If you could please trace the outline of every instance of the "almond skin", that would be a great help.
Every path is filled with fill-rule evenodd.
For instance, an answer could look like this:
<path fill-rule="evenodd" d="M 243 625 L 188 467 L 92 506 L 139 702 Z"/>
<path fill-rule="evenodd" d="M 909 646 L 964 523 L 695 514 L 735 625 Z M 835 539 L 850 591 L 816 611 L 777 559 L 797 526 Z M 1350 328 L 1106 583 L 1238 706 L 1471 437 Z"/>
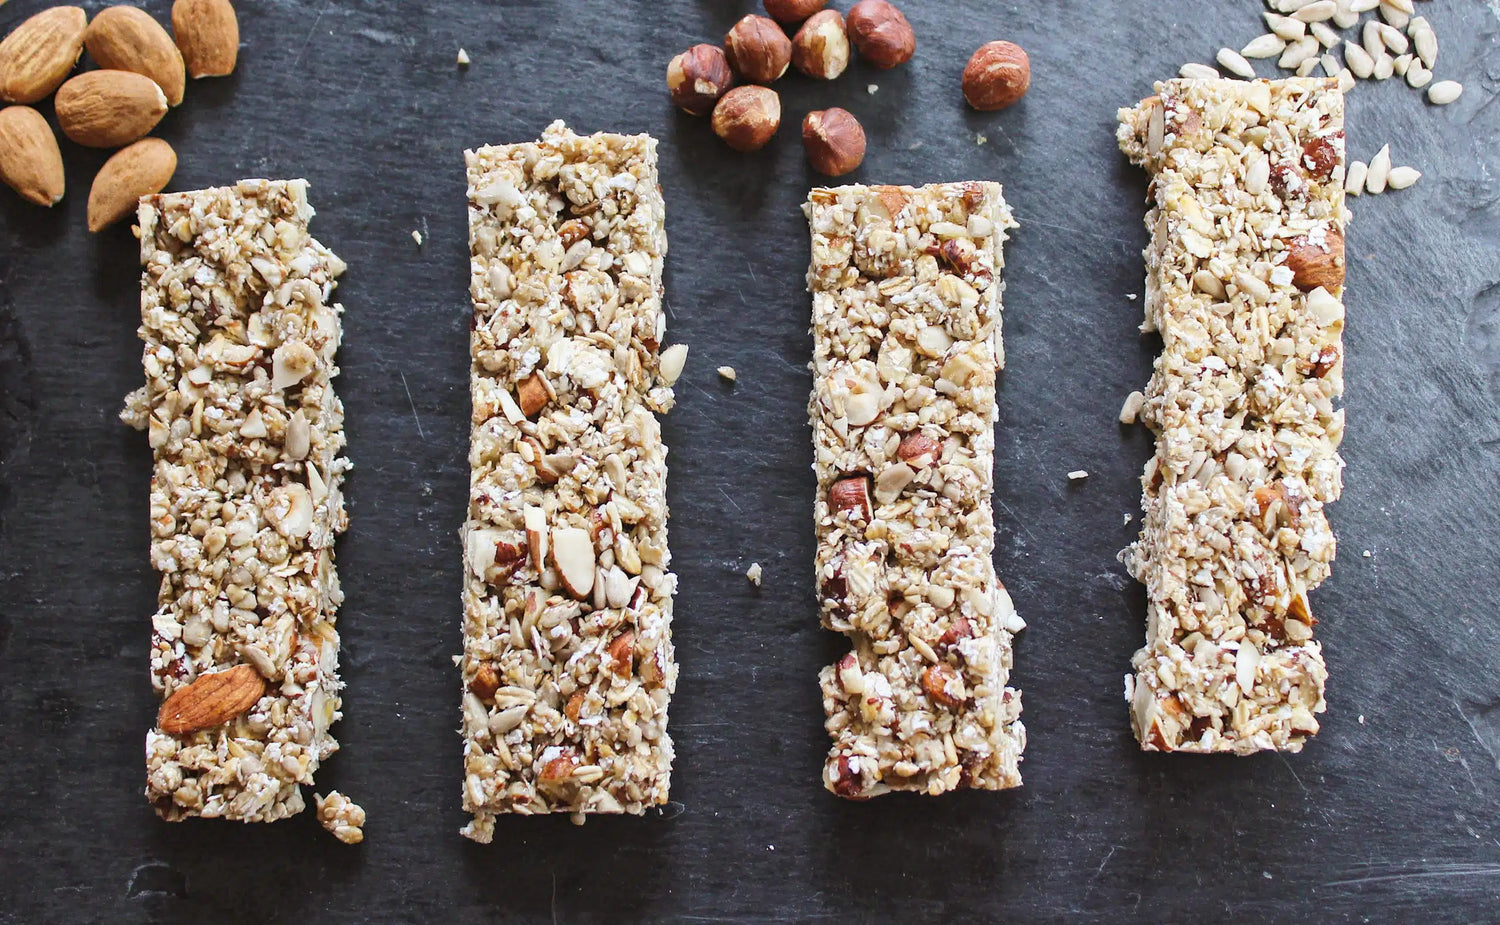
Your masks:
<path fill-rule="evenodd" d="M 1345 256 L 1343 235 L 1336 229 L 1329 228 L 1321 245 L 1310 243 L 1306 237 L 1294 240 L 1284 265 L 1294 273 L 1293 284 L 1306 293 L 1320 287 L 1335 295 L 1341 291 L 1345 275 Z"/>
<path fill-rule="evenodd" d="M 236 66 L 239 41 L 237 16 L 230 0 L 176 0 L 172 9 L 172 23 L 177 45 L 181 52 L 189 76 L 196 78 L 229 75 Z"/>
<path fill-rule="evenodd" d="M 167 32 L 152 16 L 136 7 L 122 5 L 107 8 L 96 15 L 87 28 L 84 39 L 88 53 L 101 68 L 130 71 L 150 78 L 162 89 L 170 106 L 178 106 L 183 99 L 185 83 L 185 68 L 181 53 Z"/>
<path fill-rule="evenodd" d="M 158 716 L 158 724 L 162 731 L 171 735 L 184 735 L 221 725 L 249 710 L 266 692 L 266 681 L 252 665 L 241 664 L 224 671 L 203 675 L 187 686 L 176 691 L 163 703 Z"/>
<path fill-rule="evenodd" d="M 83 73 L 67 81 L 58 91 L 55 101 L 55 110 L 60 126 L 67 137 L 80 145 L 103 148 L 119 147 L 137 140 L 152 130 L 168 110 L 167 99 L 159 86 L 148 77 L 124 70 L 96 70 Z"/>
<path fill-rule="evenodd" d="M 97 232 L 136 212 L 140 197 L 157 193 L 170 181 L 177 164 L 175 152 L 165 140 L 147 137 L 115 153 L 101 168 L 94 180 L 90 191 L 87 212 L 88 227 L 91 232 Z"/>
<path fill-rule="evenodd" d="M 30 202 L 49 207 L 57 203 L 64 196 L 65 184 L 63 165 L 57 141 L 49 125 L 40 113 L 28 106 L 9 106 L 0 111 L 0 178 Z"/>
<path fill-rule="evenodd" d="M 0 99 L 11 102 L 30 103 L 41 100 L 57 89 L 68 76 L 81 54 L 88 15 L 80 7 L 60 6 L 43 10 L 25 21 L 0 42 Z"/>

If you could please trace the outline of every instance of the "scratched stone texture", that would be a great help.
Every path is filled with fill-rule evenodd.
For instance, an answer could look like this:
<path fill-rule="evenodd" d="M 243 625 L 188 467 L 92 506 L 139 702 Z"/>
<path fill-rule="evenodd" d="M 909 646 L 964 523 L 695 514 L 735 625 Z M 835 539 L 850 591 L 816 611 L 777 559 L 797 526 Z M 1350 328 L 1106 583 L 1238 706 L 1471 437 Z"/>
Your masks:
<path fill-rule="evenodd" d="M 240 72 L 196 84 L 160 129 L 181 154 L 176 190 L 258 176 L 310 178 L 317 235 L 348 261 L 340 390 L 348 410 L 351 528 L 337 552 L 345 587 L 343 748 L 319 776 L 369 809 L 366 844 L 340 846 L 307 815 L 274 826 L 159 822 L 141 798 L 143 737 L 155 711 L 145 663 L 156 582 L 147 562 L 147 443 L 115 420 L 121 397 L 140 382 L 136 252 L 129 231 L 84 232 L 86 188 L 105 154 L 65 144 L 70 195 L 52 212 L 0 197 L 0 923 L 613 922 L 1493 922 L 1500 894 L 1500 561 L 1500 103 L 1500 15 L 1493 0 L 1419 2 L 1443 40 L 1438 75 L 1466 83 L 1463 99 L 1440 110 L 1397 81 L 1361 84 L 1349 101 L 1350 152 L 1366 159 L 1383 143 L 1427 174 L 1411 191 L 1357 200 L 1349 244 L 1347 490 L 1333 512 L 1342 555 L 1314 604 L 1332 673 L 1324 731 L 1301 755 L 1239 759 L 1141 755 L 1129 734 L 1120 681 L 1142 636 L 1143 597 L 1114 557 L 1131 539 L 1148 436 L 1114 421 L 1122 396 L 1145 382 L 1156 343 L 1137 334 L 1145 179 L 1115 152 L 1114 110 L 1149 93 L 1152 81 L 1259 32 L 1255 0 L 906 1 L 920 43 L 914 61 L 893 73 L 857 65 L 838 83 L 782 82 L 788 127 L 758 156 L 735 155 L 664 99 L 663 68 L 673 52 L 720 35 L 751 3 L 702 1 L 243 2 Z M 693 348 L 667 420 L 681 680 L 672 715 L 678 751 L 671 811 L 645 819 L 506 819 L 488 849 L 459 838 L 459 527 L 466 497 L 467 259 L 462 148 L 531 138 L 557 116 L 581 130 L 647 131 L 662 139 L 662 180 L 669 207 L 669 337 Z M 1019 640 L 1016 672 L 1031 738 L 1020 792 L 840 803 L 817 777 L 826 744 L 815 676 L 839 645 L 818 627 L 813 602 L 805 225 L 797 208 L 816 179 L 802 162 L 795 125 L 808 109 L 839 104 L 865 121 L 871 152 L 856 180 L 1000 179 L 1022 224 L 1010 247 L 997 457 L 998 567 L 1031 627 Z M 1033 91 L 1011 111 L 979 115 L 961 106 L 957 75 L 977 43 L 1002 36 L 1031 50 Z M 3 31 L 44 4 L 13 0 L 0 9 Z M 758 590 L 742 574 L 757 560 L 766 572 Z"/>

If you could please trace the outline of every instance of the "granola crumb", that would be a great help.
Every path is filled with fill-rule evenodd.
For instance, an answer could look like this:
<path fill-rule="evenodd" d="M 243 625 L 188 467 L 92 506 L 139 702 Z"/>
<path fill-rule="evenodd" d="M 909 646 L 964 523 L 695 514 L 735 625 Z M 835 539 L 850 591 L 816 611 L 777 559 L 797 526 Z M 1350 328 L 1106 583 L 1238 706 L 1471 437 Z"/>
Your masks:
<path fill-rule="evenodd" d="M 418 247 L 424 243 L 424 238 L 419 230 L 413 230 L 410 235 Z"/>
<path fill-rule="evenodd" d="M 1358 717 L 1358 723 L 1362 725 L 1366 724 L 1366 720 L 1364 715 L 1360 714 Z"/>
<path fill-rule="evenodd" d="M 1138 298 L 1138 294 L 1134 293 L 1128 293 L 1126 296 L 1127 300 L 1132 301 L 1136 301 Z"/>
<path fill-rule="evenodd" d="M 877 84 L 872 83 L 867 85 L 867 93 L 870 95 L 874 95 L 879 89 Z"/>
<path fill-rule="evenodd" d="M 315 794 L 316 811 L 320 824 L 342 842 L 352 845 L 361 843 L 363 839 L 362 827 L 366 820 L 366 814 L 363 808 L 335 789 L 326 796 Z"/>
<path fill-rule="evenodd" d="M 1118 417 L 1121 424 L 1133 424 L 1137 422 L 1139 414 L 1145 403 L 1145 396 L 1140 390 L 1130 392 L 1124 402 Z"/>
<path fill-rule="evenodd" d="M 1080 469 L 1071 471 L 1067 475 L 1067 479 L 1074 481 L 1082 480 L 1088 478 L 1089 474 L 1087 470 Z"/>
<path fill-rule="evenodd" d="M 977 133 L 975 138 L 977 146 L 982 146 L 986 144 L 988 140 L 987 136 L 982 133 Z"/>
<path fill-rule="evenodd" d="M 1133 516 L 1130 512 L 1126 512 L 1123 516 L 1123 525 L 1127 525 L 1133 520 Z"/>
<path fill-rule="evenodd" d="M 457 53 L 457 65 L 460 67 L 467 67 L 471 62 L 470 57 L 464 48 L 460 47 Z"/>
<path fill-rule="evenodd" d="M 755 587 L 760 587 L 762 583 L 762 566 L 757 562 L 753 562 L 746 571 L 746 577 Z"/>
<path fill-rule="evenodd" d="M 1372 558 L 1372 552 L 1369 550 L 1364 550 L 1361 555 L 1365 558 Z"/>
<path fill-rule="evenodd" d="M 731 382 L 735 382 L 737 378 L 736 370 L 731 366 L 725 365 L 717 368 L 718 374 L 724 379 Z"/>

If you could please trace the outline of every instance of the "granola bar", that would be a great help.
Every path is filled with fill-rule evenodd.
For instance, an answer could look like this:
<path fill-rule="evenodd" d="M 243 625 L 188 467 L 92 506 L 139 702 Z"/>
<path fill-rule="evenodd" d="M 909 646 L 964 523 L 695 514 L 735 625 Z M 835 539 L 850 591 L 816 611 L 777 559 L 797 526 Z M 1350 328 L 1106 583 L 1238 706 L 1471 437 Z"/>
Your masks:
<path fill-rule="evenodd" d="M 336 612 L 343 597 L 334 568 L 334 537 L 345 528 L 342 406 L 332 387 L 342 307 L 328 301 L 344 263 L 310 235 L 306 181 L 247 180 L 231 187 L 150 196 L 138 213 L 142 263 L 141 335 L 146 385 L 128 397 L 123 419 L 146 432 L 155 457 L 150 498 L 151 562 L 161 575 L 158 610 L 152 619 L 151 678 L 164 706 L 146 741 L 147 796 L 168 821 L 197 816 L 272 822 L 305 808 L 299 784 L 311 784 L 318 764 L 339 747 L 328 729 L 341 713 Z M 357 842 L 360 828 L 344 823 L 340 838 Z"/>
<path fill-rule="evenodd" d="M 473 303 L 471 481 L 468 516 L 463 531 L 465 557 L 463 682 L 464 808 L 475 816 L 463 834 L 489 843 L 498 813 L 640 813 L 667 800 L 673 751 L 666 710 L 678 675 L 670 628 L 675 585 L 667 543 L 666 454 L 656 413 L 669 411 L 686 347 L 659 348 L 665 332 L 661 276 L 666 248 L 663 199 L 658 185 L 656 140 L 644 135 L 576 135 L 557 121 L 535 142 L 467 151 Z"/>
<path fill-rule="evenodd" d="M 1000 303 L 1003 243 L 1014 223 L 997 183 L 942 183 L 919 188 L 851 186 L 814 190 L 804 208 L 810 225 L 814 390 L 810 402 L 818 492 L 815 504 L 817 588 L 823 625 L 850 637 L 851 651 L 819 675 L 832 744 L 825 766 L 824 786 L 842 797 L 864 799 L 898 789 L 937 794 L 959 788 L 999 789 L 1018 786 L 1025 738 L 1019 693 L 1006 686 L 1012 659 L 1012 636 L 1024 627 L 990 561 L 994 538 L 992 493 L 996 374 L 1002 363 Z"/>
<path fill-rule="evenodd" d="M 1159 330 L 1164 344 L 1139 412 L 1157 436 L 1157 449 L 1143 476 L 1143 527 L 1124 559 L 1149 592 L 1147 642 L 1135 656 L 1127 687 L 1135 733 L 1146 750 L 1205 752 L 1297 751 L 1317 731 L 1327 673 L 1306 595 L 1328 576 L 1337 545 L 1324 510 L 1341 492 L 1343 411 L 1333 407 L 1343 390 L 1342 351 L 1345 211 L 1343 100 L 1336 81 L 1300 78 L 1275 81 L 1173 80 L 1158 85 L 1156 95 L 1120 113 L 1121 150 L 1152 174 L 1145 330 Z"/>

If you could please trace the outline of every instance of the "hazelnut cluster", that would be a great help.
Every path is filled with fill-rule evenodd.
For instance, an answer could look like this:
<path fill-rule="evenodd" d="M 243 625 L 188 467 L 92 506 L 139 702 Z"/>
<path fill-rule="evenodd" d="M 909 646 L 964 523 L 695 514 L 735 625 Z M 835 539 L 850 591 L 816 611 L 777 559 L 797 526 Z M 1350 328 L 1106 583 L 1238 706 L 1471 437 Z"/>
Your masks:
<path fill-rule="evenodd" d="M 780 96 L 768 86 L 792 68 L 811 78 L 831 81 L 846 72 L 853 49 L 876 68 L 891 68 L 907 62 L 915 51 L 915 34 L 903 14 L 889 0 L 858 0 L 845 16 L 827 6 L 829 0 L 763 0 L 767 16 L 747 15 L 734 24 L 720 46 L 699 43 L 671 60 L 666 80 L 673 104 L 694 115 L 710 114 L 714 132 L 736 151 L 755 151 L 768 143 L 781 126 Z M 803 123 L 803 141 L 813 169 L 833 177 L 847 173 L 861 165 L 865 151 L 865 134 L 857 119 L 844 109 L 835 108 L 808 113 Z"/>
<path fill-rule="evenodd" d="M 721 45 L 697 44 L 673 58 L 667 69 L 667 84 L 673 103 L 691 115 L 711 115 L 712 130 L 733 149 L 747 153 L 765 146 L 781 127 L 781 98 L 770 86 L 792 68 L 813 79 L 833 80 L 845 72 L 853 49 L 873 67 L 887 69 L 902 65 L 913 57 L 916 41 L 913 29 L 901 11 L 888 0 L 857 0 L 845 16 L 827 6 L 829 0 L 763 0 L 767 16 L 747 15 L 734 24 Z M 963 73 L 962 88 L 965 99 L 977 110 L 995 110 L 1009 106 L 1026 93 L 1030 83 L 1029 60 L 1020 47 L 1004 41 L 988 43 L 975 52 Z M 801 128 L 808 161 L 820 173 L 837 177 L 859 168 L 867 147 L 864 130 L 854 115 L 839 107 L 807 113 Z"/>

